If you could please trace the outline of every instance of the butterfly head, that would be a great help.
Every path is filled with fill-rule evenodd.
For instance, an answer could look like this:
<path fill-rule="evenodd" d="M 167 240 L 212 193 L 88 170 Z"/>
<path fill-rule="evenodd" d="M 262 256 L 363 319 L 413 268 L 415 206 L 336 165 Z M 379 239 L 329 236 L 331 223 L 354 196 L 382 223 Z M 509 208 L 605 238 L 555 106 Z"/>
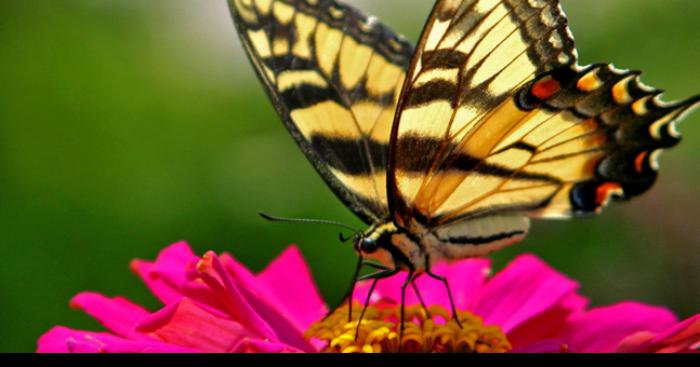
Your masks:
<path fill-rule="evenodd" d="M 417 243 L 411 239 L 406 231 L 398 227 L 392 222 L 382 224 L 374 225 L 363 233 L 356 235 L 354 242 L 354 247 L 359 256 L 365 259 L 370 259 L 375 260 L 388 268 L 393 269 L 397 268 L 418 270 L 423 268 L 423 259 L 422 254 Z"/>
<path fill-rule="evenodd" d="M 366 259 L 373 259 L 388 267 L 396 267 L 391 254 L 392 242 L 392 236 L 396 231 L 396 227 L 391 224 L 385 224 L 383 225 L 374 225 L 364 232 L 356 235 L 354 241 L 354 247 L 358 255 Z"/>

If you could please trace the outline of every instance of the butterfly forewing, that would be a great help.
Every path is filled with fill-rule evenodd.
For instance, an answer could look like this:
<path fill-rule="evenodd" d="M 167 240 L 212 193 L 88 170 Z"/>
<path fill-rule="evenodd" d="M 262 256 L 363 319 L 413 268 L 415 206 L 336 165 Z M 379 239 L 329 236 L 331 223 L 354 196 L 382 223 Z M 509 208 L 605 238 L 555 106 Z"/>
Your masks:
<path fill-rule="evenodd" d="M 351 7 L 328 0 L 228 0 L 244 46 L 277 111 L 301 148 L 317 170 L 342 201 L 365 222 L 374 223 L 384 220 L 389 217 L 386 195 L 386 154 L 397 101 L 413 51 L 412 46 L 373 18 L 367 17 Z"/>
<path fill-rule="evenodd" d="M 428 228 L 452 226 L 464 221 L 502 216 L 561 217 L 597 212 L 611 197 L 628 198 L 647 190 L 654 181 L 657 153 L 677 142 L 673 123 L 698 100 L 694 99 L 675 104 L 663 104 L 656 99 L 658 92 L 641 84 L 636 73 L 619 71 L 607 65 L 596 65 L 585 68 L 577 66 L 577 56 L 565 16 L 556 0 L 442 0 L 437 2 L 416 50 L 400 100 L 391 140 L 388 189 L 394 221 L 409 228 L 413 220 Z M 476 239 L 499 238 L 505 234 L 522 232 L 519 221 L 502 221 L 488 223 L 489 234 Z"/>

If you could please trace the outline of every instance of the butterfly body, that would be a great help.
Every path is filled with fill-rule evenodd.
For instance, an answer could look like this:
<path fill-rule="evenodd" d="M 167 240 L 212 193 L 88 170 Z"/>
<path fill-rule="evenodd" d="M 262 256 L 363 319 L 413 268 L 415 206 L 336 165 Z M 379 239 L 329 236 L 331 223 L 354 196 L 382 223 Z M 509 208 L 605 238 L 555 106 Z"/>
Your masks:
<path fill-rule="evenodd" d="M 529 218 L 522 215 L 504 215 L 459 222 L 452 226 L 443 227 L 439 230 L 432 230 L 417 222 L 413 222 L 410 227 L 406 229 L 398 226 L 391 221 L 372 226 L 356 239 L 355 247 L 363 258 L 376 260 L 389 269 L 398 269 L 420 273 L 427 271 L 435 264 L 444 261 L 450 261 L 470 257 L 481 256 L 518 242 L 524 238 L 529 228 Z"/>

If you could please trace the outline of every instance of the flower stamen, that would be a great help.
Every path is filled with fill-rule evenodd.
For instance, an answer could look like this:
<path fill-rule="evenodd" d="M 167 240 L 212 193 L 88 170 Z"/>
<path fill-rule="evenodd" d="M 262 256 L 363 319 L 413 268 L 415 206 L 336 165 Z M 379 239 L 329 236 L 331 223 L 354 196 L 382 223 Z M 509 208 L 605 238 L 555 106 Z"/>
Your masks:
<path fill-rule="evenodd" d="M 512 347 L 505 335 L 498 326 L 484 326 L 481 318 L 466 311 L 457 311 L 459 320 L 462 324 L 462 329 L 445 308 L 436 305 L 429 307 L 427 311 L 420 305 L 406 306 L 403 337 L 399 344 L 399 333 L 398 329 L 400 306 L 382 304 L 368 307 L 359 326 L 358 321 L 361 307 L 353 307 L 352 321 L 347 322 L 348 306 L 341 307 L 328 317 L 313 324 L 305 334 L 307 338 L 319 339 L 328 343 L 322 348 L 322 352 L 363 353 L 398 352 L 451 352 L 474 353 L 500 353 L 509 351 Z"/>

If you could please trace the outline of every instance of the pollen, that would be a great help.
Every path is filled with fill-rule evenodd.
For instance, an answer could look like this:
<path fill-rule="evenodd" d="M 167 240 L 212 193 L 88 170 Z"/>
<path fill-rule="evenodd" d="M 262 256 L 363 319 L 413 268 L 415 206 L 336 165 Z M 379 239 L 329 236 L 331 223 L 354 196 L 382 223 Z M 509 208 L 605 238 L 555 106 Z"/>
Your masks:
<path fill-rule="evenodd" d="M 385 305 L 369 306 L 358 328 L 358 321 L 362 307 L 359 303 L 353 307 L 352 321 L 348 322 L 348 306 L 339 308 L 331 315 L 313 324 L 305 333 L 306 338 L 320 340 L 326 344 L 321 351 L 328 353 L 378 353 L 409 352 L 424 353 L 428 352 L 449 353 L 503 353 L 511 350 L 511 345 L 502 331 L 498 326 L 484 326 L 481 318 L 466 311 L 459 311 L 458 315 L 462 327 L 450 316 L 450 312 L 440 306 L 430 306 L 427 311 L 419 305 L 406 306 L 403 337 L 399 342 L 399 317 L 400 307 L 396 305 Z"/>

